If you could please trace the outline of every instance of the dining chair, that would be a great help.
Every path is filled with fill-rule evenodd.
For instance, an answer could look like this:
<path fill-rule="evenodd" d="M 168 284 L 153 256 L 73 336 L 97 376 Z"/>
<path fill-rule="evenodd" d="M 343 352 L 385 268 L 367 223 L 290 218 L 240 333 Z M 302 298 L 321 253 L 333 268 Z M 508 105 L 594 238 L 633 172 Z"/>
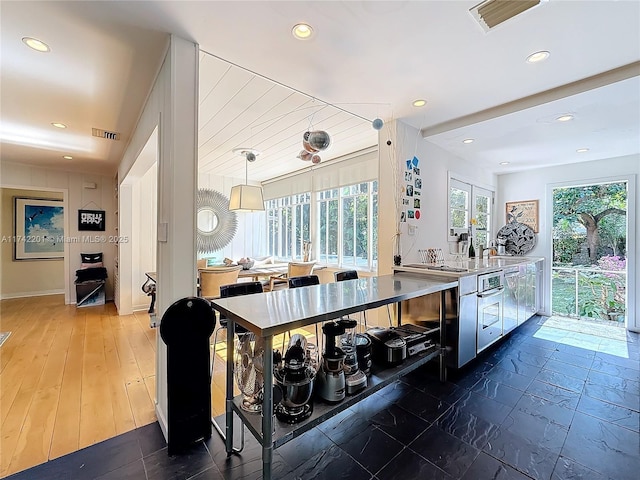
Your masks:
<path fill-rule="evenodd" d="M 284 287 L 288 285 L 288 279 L 294 277 L 306 276 L 311 274 L 315 264 L 315 260 L 310 262 L 289 262 L 287 272 L 279 275 L 272 275 L 269 280 L 269 291 L 273 291 L 277 287 Z"/>
<path fill-rule="evenodd" d="M 220 298 L 220 287 L 223 285 L 232 284 L 237 282 L 239 273 L 243 266 L 233 266 L 231 267 L 220 267 L 201 269 L 198 270 L 199 276 L 199 296 L 208 299 Z"/>
<path fill-rule="evenodd" d="M 339 271 L 334 273 L 334 277 L 336 282 L 351 280 L 355 280 L 359 278 L 357 270 L 346 270 L 344 271 Z M 390 328 L 392 325 L 391 314 L 389 305 L 387 305 L 387 311 L 389 322 Z M 366 311 L 363 311 L 362 313 L 364 321 L 364 328 L 366 332 L 367 326 Z"/>
<path fill-rule="evenodd" d="M 298 288 L 307 286 L 318 285 L 320 284 L 319 277 L 316 275 L 305 275 L 301 276 L 293 277 L 288 278 L 288 288 Z M 283 342 L 282 349 L 283 355 L 285 350 L 285 342 L 286 334 L 288 334 L 290 339 L 291 337 L 290 331 L 288 331 L 283 334 Z M 316 336 L 316 345 L 319 341 L 319 335 L 317 323 L 315 324 Z"/>
<path fill-rule="evenodd" d="M 301 276 L 296 276 L 288 278 L 288 288 L 296 288 L 315 285 L 319 285 L 320 281 L 318 275 L 305 275 Z"/>
<path fill-rule="evenodd" d="M 343 271 L 334 272 L 334 278 L 336 282 L 339 282 L 358 279 L 358 272 L 355 270 L 347 270 Z M 366 311 L 363 311 L 362 314 L 364 321 L 364 329 L 366 332 L 367 326 Z M 360 321 L 357 323 L 361 325 Z M 347 318 L 349 317 L 344 317 Z"/>
<path fill-rule="evenodd" d="M 223 285 L 219 287 L 220 293 L 220 298 L 225 298 L 237 296 L 254 294 L 263 292 L 263 286 L 261 282 L 244 282 L 239 283 Z M 210 370 L 210 378 L 213 379 L 214 364 L 216 353 L 215 347 L 217 343 L 219 334 L 221 330 L 225 330 L 225 343 L 228 332 L 228 319 L 220 314 L 219 324 L 219 328 L 215 331 L 213 343 L 213 352 Z M 226 436 L 221 427 L 213 417 L 211 419 L 212 424 L 222 438 L 226 441 Z M 246 334 L 249 330 L 235 323 L 234 333 L 238 335 Z M 239 453 L 242 449 L 244 445 L 244 427 L 241 430 L 241 447 L 237 448 L 233 447 L 234 452 Z M 227 351 L 227 355 L 234 353 Z M 233 375 L 233 372 L 226 373 Z"/>

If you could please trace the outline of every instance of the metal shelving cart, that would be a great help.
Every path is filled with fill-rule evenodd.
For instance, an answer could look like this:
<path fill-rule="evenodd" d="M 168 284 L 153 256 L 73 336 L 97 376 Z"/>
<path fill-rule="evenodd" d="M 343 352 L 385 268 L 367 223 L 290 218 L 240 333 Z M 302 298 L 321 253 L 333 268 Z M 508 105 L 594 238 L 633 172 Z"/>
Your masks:
<path fill-rule="evenodd" d="M 263 415 L 246 413 L 240 406 L 241 397 L 233 398 L 233 355 L 227 355 L 227 365 L 225 419 L 226 450 L 229 455 L 233 452 L 233 412 L 237 414 L 241 421 L 262 445 L 263 479 L 271 479 L 272 450 L 300 435 L 372 394 L 404 375 L 435 358 L 439 359 L 440 377 L 443 382 L 446 378 L 445 345 L 445 313 L 446 291 L 457 287 L 458 283 L 455 279 L 401 273 L 393 275 L 366 278 L 253 295 L 220 299 L 212 302 L 213 308 L 228 318 L 227 352 L 233 352 L 233 334 L 235 322 L 264 339 L 264 372 L 273 372 L 273 336 L 304 326 L 335 319 L 366 310 L 396 303 L 398 310 L 398 322 L 401 321 L 401 301 L 432 294 L 440 293 L 439 343 L 416 355 L 408 358 L 399 366 L 387 368 L 373 365 L 368 387 L 336 404 L 327 404 L 320 401 L 315 401 L 313 413 L 308 419 L 293 425 L 283 423 L 275 419 L 273 412 L 273 375 L 265 375 L 264 384 Z"/>

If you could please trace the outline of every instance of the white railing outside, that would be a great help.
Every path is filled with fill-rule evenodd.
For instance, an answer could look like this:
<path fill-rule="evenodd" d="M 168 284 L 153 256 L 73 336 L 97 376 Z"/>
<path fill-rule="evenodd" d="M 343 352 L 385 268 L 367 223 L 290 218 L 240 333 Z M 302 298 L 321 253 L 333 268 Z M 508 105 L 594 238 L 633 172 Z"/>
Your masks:
<path fill-rule="evenodd" d="M 623 310 L 610 311 L 610 302 L 605 298 L 601 307 L 603 312 L 606 312 L 611 320 L 615 317 L 621 316 L 622 322 L 626 313 L 626 287 L 627 283 L 626 278 L 627 274 L 626 270 L 603 270 L 599 268 L 587 267 L 566 267 L 552 266 L 552 313 L 575 315 L 580 318 L 580 274 L 585 277 L 585 283 L 590 279 L 586 275 L 592 275 L 591 280 L 595 279 L 595 276 L 601 275 L 606 278 L 611 279 L 619 277 L 620 281 L 614 282 L 617 290 L 612 293 L 618 304 L 624 305 Z M 555 280 L 560 278 L 558 275 L 560 271 L 573 272 L 574 278 L 574 291 L 573 298 L 574 312 L 559 312 L 553 304 L 553 300 L 555 297 L 553 290 L 555 286 Z M 609 288 L 612 284 L 606 285 L 591 285 L 595 288 Z M 603 296 L 608 297 L 607 291 Z M 592 301 L 597 302 L 595 298 Z M 621 321 L 618 317 L 617 321 Z"/>

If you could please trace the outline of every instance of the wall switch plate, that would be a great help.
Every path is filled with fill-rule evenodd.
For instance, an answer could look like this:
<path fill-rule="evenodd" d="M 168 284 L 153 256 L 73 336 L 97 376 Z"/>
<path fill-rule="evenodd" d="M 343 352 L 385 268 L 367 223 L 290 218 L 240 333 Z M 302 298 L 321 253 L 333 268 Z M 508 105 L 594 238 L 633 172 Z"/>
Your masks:
<path fill-rule="evenodd" d="M 160 223 L 158 224 L 157 233 L 157 241 L 162 242 L 168 242 L 168 223 Z"/>

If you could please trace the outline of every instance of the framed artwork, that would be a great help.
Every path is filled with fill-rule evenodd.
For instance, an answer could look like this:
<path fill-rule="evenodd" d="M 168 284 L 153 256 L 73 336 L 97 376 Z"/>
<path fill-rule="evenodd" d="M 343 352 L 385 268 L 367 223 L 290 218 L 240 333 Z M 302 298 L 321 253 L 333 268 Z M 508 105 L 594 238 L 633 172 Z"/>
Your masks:
<path fill-rule="evenodd" d="M 14 260 L 52 259 L 63 258 L 64 254 L 64 209 L 62 200 L 51 200 L 14 197 Z"/>
<path fill-rule="evenodd" d="M 78 231 L 105 231 L 105 211 L 101 210 L 84 210 L 80 209 L 82 210 L 78 210 Z"/>
<path fill-rule="evenodd" d="M 507 224 L 515 222 L 521 223 L 529 226 L 537 234 L 539 229 L 538 222 L 538 208 L 539 200 L 527 200 L 525 201 L 506 202 L 506 222 Z"/>

